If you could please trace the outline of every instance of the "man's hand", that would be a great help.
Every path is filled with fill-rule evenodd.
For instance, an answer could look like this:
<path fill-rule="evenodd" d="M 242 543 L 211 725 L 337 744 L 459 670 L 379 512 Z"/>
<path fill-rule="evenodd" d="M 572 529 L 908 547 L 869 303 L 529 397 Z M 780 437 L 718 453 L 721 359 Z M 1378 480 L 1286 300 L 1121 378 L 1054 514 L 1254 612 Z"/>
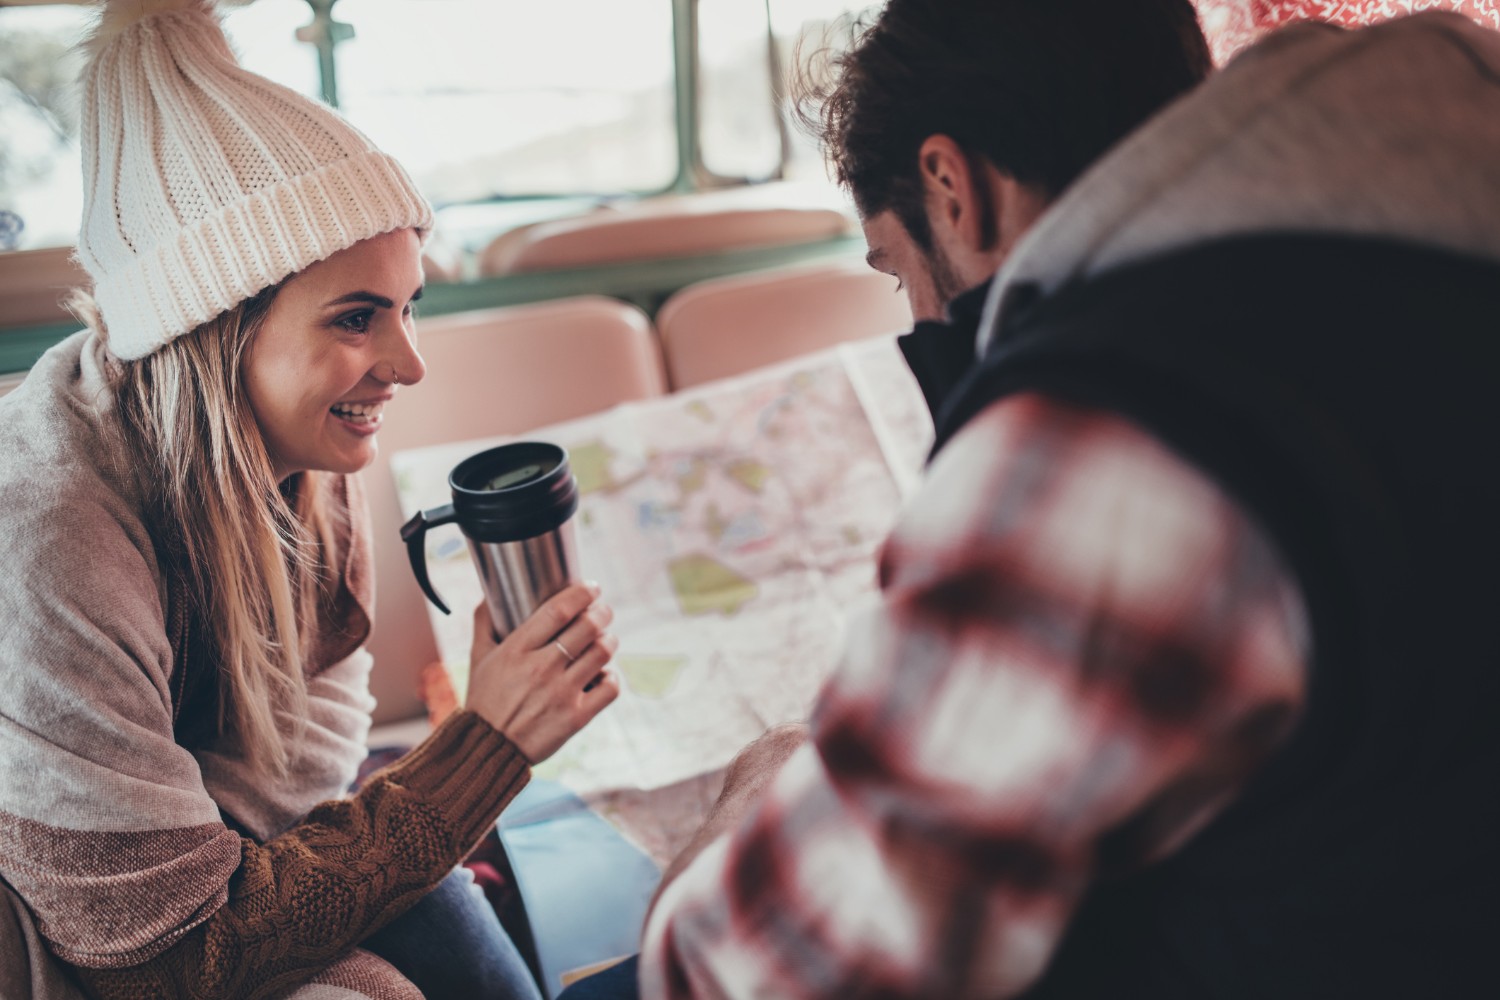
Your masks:
<path fill-rule="evenodd" d="M 809 728 L 803 723 L 790 723 L 774 727 L 744 748 L 731 762 L 727 769 L 723 790 L 697 833 L 666 869 L 657 890 L 657 899 L 667 885 L 681 873 L 703 849 L 719 837 L 737 828 L 762 797 L 766 789 L 793 753 L 809 740 Z"/>

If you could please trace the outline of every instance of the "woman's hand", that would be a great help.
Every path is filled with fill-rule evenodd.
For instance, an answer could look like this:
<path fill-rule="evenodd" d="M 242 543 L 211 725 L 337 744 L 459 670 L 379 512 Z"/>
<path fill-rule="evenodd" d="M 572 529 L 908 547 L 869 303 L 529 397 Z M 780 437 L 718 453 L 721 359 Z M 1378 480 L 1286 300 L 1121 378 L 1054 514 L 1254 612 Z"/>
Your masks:
<path fill-rule="evenodd" d="M 619 695 L 619 679 L 607 666 L 618 646 L 618 638 L 604 631 L 614 616 L 609 606 L 596 600 L 599 588 L 591 584 L 572 584 L 540 606 L 535 613 L 501 643 L 496 644 L 486 606 L 482 602 L 475 612 L 471 668 L 465 705 L 501 732 L 534 764 L 544 761 Z"/>

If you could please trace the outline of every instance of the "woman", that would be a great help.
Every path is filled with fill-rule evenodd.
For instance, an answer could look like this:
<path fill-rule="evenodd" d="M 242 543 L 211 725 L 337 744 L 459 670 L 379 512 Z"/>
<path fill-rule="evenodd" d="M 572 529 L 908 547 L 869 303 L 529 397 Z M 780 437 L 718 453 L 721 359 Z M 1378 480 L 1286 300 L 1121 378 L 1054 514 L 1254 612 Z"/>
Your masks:
<path fill-rule="evenodd" d="M 106 996 L 265 996 L 314 982 L 372 997 L 459 995 L 537 995 L 514 949 L 471 890 L 449 874 L 542 761 L 617 696 L 609 612 L 591 585 L 567 588 L 498 646 L 478 610 L 467 708 L 351 798 L 339 800 L 362 756 L 372 702 L 366 690 L 371 579 L 365 510 L 354 474 L 371 462 L 384 406 L 425 371 L 416 349 L 411 306 L 421 293 L 420 245 L 432 213 L 401 168 L 330 111 L 239 68 L 205 0 L 134 0 L 108 7 L 91 45 L 83 92 L 85 213 L 78 254 L 94 280 L 89 328 L 50 351 L 0 407 L 0 489 L 7 582 L 0 594 L 0 987 Z"/>

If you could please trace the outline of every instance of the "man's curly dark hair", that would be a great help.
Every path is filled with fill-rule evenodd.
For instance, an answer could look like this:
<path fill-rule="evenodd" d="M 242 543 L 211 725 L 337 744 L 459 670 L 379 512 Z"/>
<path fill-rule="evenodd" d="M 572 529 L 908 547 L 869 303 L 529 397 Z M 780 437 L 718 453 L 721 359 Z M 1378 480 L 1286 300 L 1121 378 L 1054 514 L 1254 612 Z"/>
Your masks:
<path fill-rule="evenodd" d="M 848 187 L 864 217 L 892 209 L 920 247 L 931 245 L 917 163 L 919 147 L 929 135 L 946 134 L 972 157 L 983 157 L 1007 175 L 1055 197 L 1116 142 L 1208 75 L 1213 63 L 1191 0 L 892 0 L 869 24 L 857 25 L 854 46 L 833 61 L 832 83 L 821 87 L 802 80 L 796 102 L 802 122 L 821 140 L 840 183 Z"/>

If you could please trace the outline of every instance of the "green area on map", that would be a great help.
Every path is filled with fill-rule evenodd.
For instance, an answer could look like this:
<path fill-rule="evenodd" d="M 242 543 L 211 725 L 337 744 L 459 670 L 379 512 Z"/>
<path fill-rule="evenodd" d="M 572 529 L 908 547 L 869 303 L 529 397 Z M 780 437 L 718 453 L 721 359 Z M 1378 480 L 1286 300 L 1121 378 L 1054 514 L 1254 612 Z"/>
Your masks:
<path fill-rule="evenodd" d="M 715 613 L 732 616 L 758 595 L 758 584 L 706 554 L 693 554 L 675 559 L 667 565 L 673 591 L 684 615 L 700 615 Z"/>
<path fill-rule="evenodd" d="M 606 491 L 616 486 L 610 467 L 614 456 L 612 451 L 601 442 L 596 441 L 573 447 L 569 451 L 569 461 L 581 495 L 585 495 L 599 491 Z"/>
<path fill-rule="evenodd" d="M 752 492 L 758 494 L 762 492 L 767 481 L 772 474 L 772 470 L 767 464 L 748 458 L 735 461 L 727 467 L 728 474 Z"/>
<path fill-rule="evenodd" d="M 724 535 L 731 523 L 720 510 L 717 503 L 710 503 L 706 512 L 704 522 L 704 527 L 710 538 L 717 544 L 722 542 Z"/>
<path fill-rule="evenodd" d="M 632 692 L 642 697 L 659 698 L 667 693 L 688 660 L 687 656 L 677 655 L 652 656 L 642 655 L 619 657 L 618 665 Z"/>
<path fill-rule="evenodd" d="M 707 481 L 709 466 L 707 462 L 701 459 L 694 459 L 690 464 L 689 469 L 678 477 L 678 486 L 681 496 L 685 498 L 703 488 Z"/>

